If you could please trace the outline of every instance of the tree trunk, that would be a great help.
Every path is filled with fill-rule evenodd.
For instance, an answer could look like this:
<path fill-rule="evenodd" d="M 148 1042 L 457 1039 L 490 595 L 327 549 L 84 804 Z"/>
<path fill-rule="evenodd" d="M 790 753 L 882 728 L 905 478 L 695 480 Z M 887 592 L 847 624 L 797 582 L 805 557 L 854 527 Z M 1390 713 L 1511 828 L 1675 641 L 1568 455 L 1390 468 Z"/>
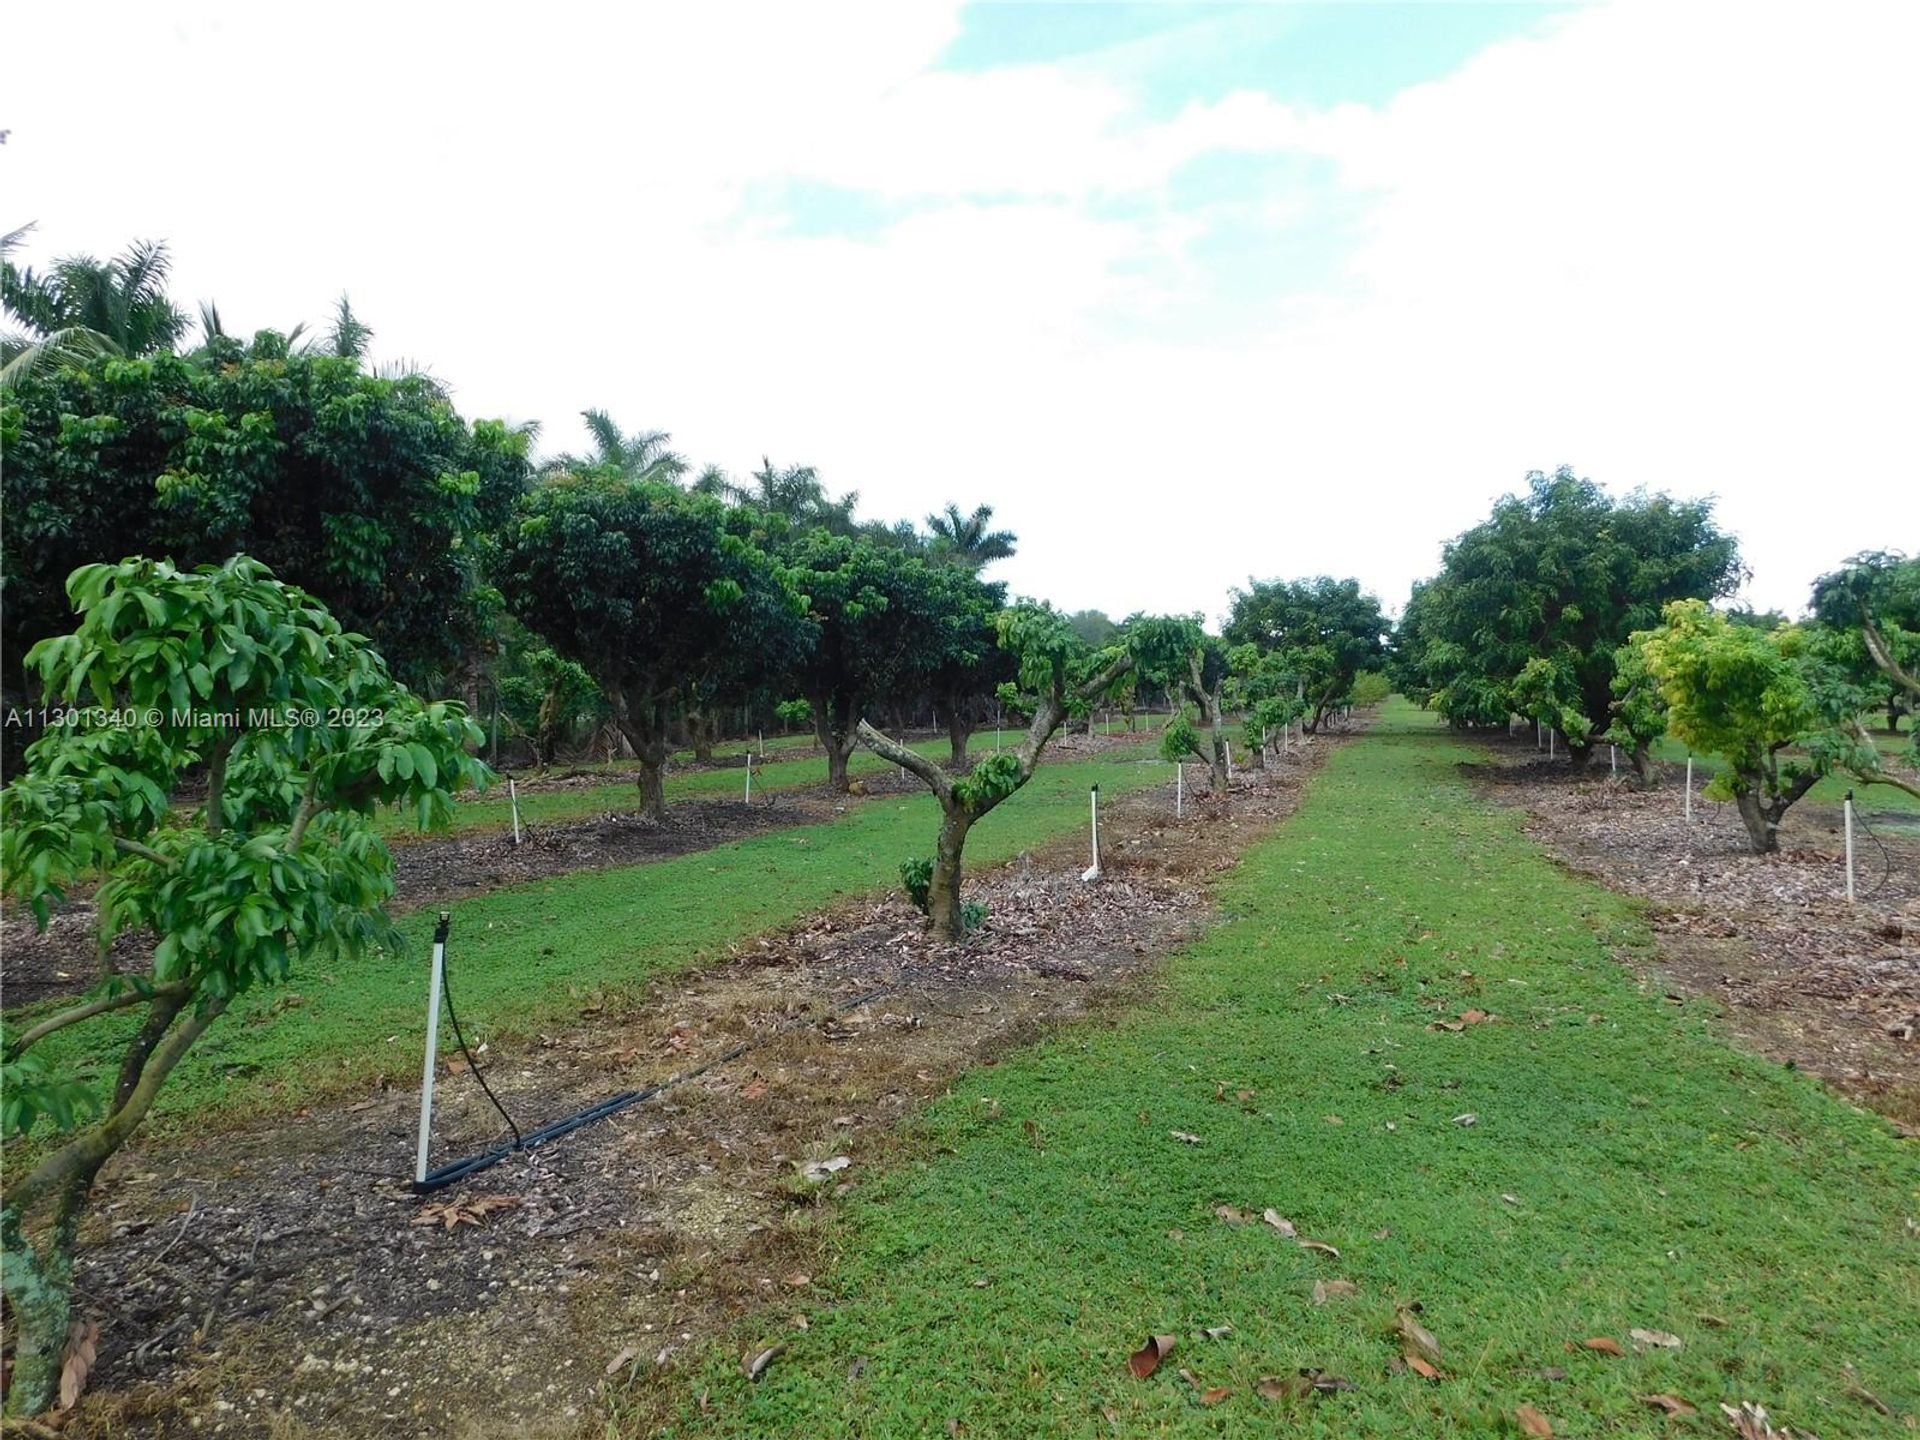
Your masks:
<path fill-rule="evenodd" d="M 1567 752 L 1571 769 L 1577 773 L 1586 771 L 1591 761 L 1595 746 L 1590 742 L 1577 746 L 1569 740 L 1567 744 Z"/>
<path fill-rule="evenodd" d="M 1205 702 L 1211 742 L 1210 770 L 1213 793 L 1221 797 L 1227 796 L 1229 785 L 1226 744 L 1220 694 L 1218 688 L 1205 696 Z"/>
<path fill-rule="evenodd" d="M 858 740 L 854 722 L 855 703 L 853 697 L 817 694 L 810 697 L 816 737 L 826 753 L 829 787 L 837 793 L 849 792 L 848 760 Z"/>
<path fill-rule="evenodd" d="M 630 747 L 640 766 L 637 784 L 641 797 L 641 814 L 657 820 L 665 817 L 664 771 L 667 759 L 667 716 L 664 702 L 611 690 L 609 696 L 617 731 Z"/>
<path fill-rule="evenodd" d="M 687 711 L 686 726 L 696 763 L 708 763 L 712 761 L 717 726 L 710 715 L 705 711 L 695 709 Z"/>
<path fill-rule="evenodd" d="M 1752 851 L 1757 854 L 1773 853 L 1778 850 L 1777 822 L 1778 816 L 1770 813 L 1775 807 L 1763 804 L 1756 790 L 1749 785 L 1741 784 L 1735 796 L 1738 810 L 1747 830 Z"/>
<path fill-rule="evenodd" d="M 962 856 L 966 837 L 975 817 L 962 805 L 952 804 L 945 807 L 944 819 L 937 839 L 928 898 L 928 911 L 930 926 L 936 934 L 952 941 L 963 940 L 965 934 L 961 906 Z"/>
<path fill-rule="evenodd" d="M 948 732 L 951 764 L 956 771 L 964 771 L 967 767 L 967 756 L 970 728 L 963 705 L 950 705 L 945 712 L 945 721 Z"/>
<path fill-rule="evenodd" d="M 665 746 L 661 744 L 638 752 L 640 767 L 637 784 L 641 797 L 641 813 L 650 819 L 665 819 L 666 801 L 664 790 Z"/>
<path fill-rule="evenodd" d="M 1658 777 L 1651 753 L 1650 746 L 1642 741 L 1633 745 L 1631 753 L 1632 766 L 1638 777 L 1642 788 L 1652 788 L 1658 784 Z"/>

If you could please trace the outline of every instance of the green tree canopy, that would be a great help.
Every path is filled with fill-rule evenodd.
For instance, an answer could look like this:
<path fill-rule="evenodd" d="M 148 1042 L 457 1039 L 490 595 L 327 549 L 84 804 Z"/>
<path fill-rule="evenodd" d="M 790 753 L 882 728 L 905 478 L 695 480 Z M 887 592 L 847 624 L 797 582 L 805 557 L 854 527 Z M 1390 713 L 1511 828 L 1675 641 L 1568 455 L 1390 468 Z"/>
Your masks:
<path fill-rule="evenodd" d="M 43 361 L 58 364 L 81 363 L 110 356 L 131 357 L 170 351 L 187 331 L 189 319 L 169 298 L 165 285 L 171 262 L 165 242 L 140 241 L 107 263 L 83 254 L 61 258 L 46 274 L 20 268 L 10 259 L 0 259 L 0 296 L 9 326 L 0 339 L 0 388 L 21 381 Z M 0 244 L 0 256 L 15 248 L 25 234 L 25 229 L 8 234 Z"/>
<path fill-rule="evenodd" d="M 1563 467 L 1553 474 L 1531 473 L 1526 495 L 1498 501 L 1490 518 L 1447 545 L 1441 573 L 1417 592 L 1402 627 L 1402 664 L 1417 667 L 1431 703 L 1456 724 L 1499 724 L 1517 707 L 1566 734 L 1573 764 L 1585 766 L 1596 739 L 1610 724 L 1616 651 L 1634 631 L 1656 625 L 1665 604 L 1683 598 L 1709 599 L 1730 592 L 1740 573 L 1736 542 L 1716 527 L 1710 501 L 1677 502 L 1665 496 L 1636 493 L 1616 502 L 1594 483 Z"/>
<path fill-rule="evenodd" d="M 647 813 L 663 814 L 669 721 L 675 709 L 745 673 L 778 672 L 812 642 L 802 603 L 759 542 L 751 515 L 662 483 L 629 480 L 600 471 L 552 478 L 525 497 L 501 542 L 500 586 L 515 617 L 594 678 L 641 764 L 640 785 Z"/>
<path fill-rule="evenodd" d="M 1363 592 L 1357 580 L 1322 577 L 1297 582 L 1250 582 L 1247 591 L 1233 591 L 1230 619 L 1222 634 L 1229 645 L 1252 645 L 1277 657 L 1281 667 L 1296 676 L 1307 730 L 1318 731 L 1334 708 L 1346 702 L 1358 672 L 1383 661 L 1391 627 L 1376 597 Z"/>
<path fill-rule="evenodd" d="M 484 610 L 484 555 L 527 480 L 526 436 L 494 421 L 467 426 L 430 378 L 371 376 L 359 358 L 292 352 L 281 335 L 262 331 L 249 345 L 218 339 L 193 359 L 166 354 L 36 370 L 0 400 L 0 444 L 4 444 L 4 643 L 14 661 L 33 643 L 65 628 L 64 579 L 79 565 L 136 554 L 161 555 L 186 568 L 247 553 L 320 598 L 349 629 L 368 635 L 404 681 L 445 685 L 471 659 Z"/>

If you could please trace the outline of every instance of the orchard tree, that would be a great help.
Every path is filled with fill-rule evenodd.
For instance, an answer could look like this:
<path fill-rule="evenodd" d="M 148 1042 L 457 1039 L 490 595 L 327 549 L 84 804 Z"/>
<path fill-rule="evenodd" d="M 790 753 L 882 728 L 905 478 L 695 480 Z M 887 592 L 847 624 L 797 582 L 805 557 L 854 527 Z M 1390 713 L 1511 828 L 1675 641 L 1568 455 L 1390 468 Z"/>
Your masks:
<path fill-rule="evenodd" d="M 1387 653 L 1386 640 L 1391 628 L 1376 597 L 1362 592 L 1358 580 L 1322 576 L 1305 582 L 1250 582 L 1247 591 L 1233 591 L 1230 618 L 1222 634 L 1229 646 L 1252 645 L 1277 656 L 1282 666 L 1298 678 L 1305 728 L 1315 734 L 1336 708 L 1346 702 L 1359 671 L 1382 663 Z"/>
<path fill-rule="evenodd" d="M 1791 626 L 1771 633 L 1735 624 L 1698 600 L 1669 604 L 1661 627 L 1637 638 L 1648 671 L 1659 685 L 1668 707 L 1668 730 L 1693 749 L 1718 755 L 1726 762 L 1704 793 L 1736 804 L 1756 854 L 1776 851 L 1778 826 L 1789 809 L 1825 774 L 1842 767 L 1866 783 L 1889 783 L 1920 795 L 1920 788 L 1884 773 L 1872 745 L 1856 721 L 1864 697 L 1839 668 L 1820 657 L 1807 626 Z"/>
<path fill-rule="evenodd" d="M 1681 502 L 1640 492 L 1615 502 L 1597 485 L 1564 466 L 1553 474 L 1531 473 L 1526 496 L 1501 499 L 1488 519 L 1447 546 L 1441 574 L 1418 591 L 1409 611 L 1419 638 L 1419 656 L 1431 702 L 1457 724 L 1503 724 L 1519 702 L 1567 736 L 1570 760 L 1577 769 L 1587 764 L 1595 742 L 1610 726 L 1616 653 L 1634 631 L 1654 627 L 1667 603 L 1686 598 L 1710 599 L 1730 592 L 1741 574 L 1735 541 L 1717 528 L 1708 501 Z"/>
<path fill-rule="evenodd" d="M 1853 557 L 1845 567 L 1816 581 L 1813 594 L 1814 612 L 1824 631 L 1822 649 L 1885 708 L 1889 733 L 1897 733 L 1900 716 L 1920 713 L 1920 559 L 1887 552 L 1870 552 Z M 1920 726 L 1909 727 L 1915 738 L 1915 753 L 1920 755 Z"/>
<path fill-rule="evenodd" d="M 1236 645 L 1228 654 L 1234 688 L 1243 716 L 1243 740 L 1257 767 L 1265 769 L 1269 733 L 1303 718 L 1306 709 L 1300 679 L 1277 652 L 1261 650 L 1257 645 Z"/>
<path fill-rule="evenodd" d="M 369 821 L 378 805 L 408 806 L 428 826 L 448 821 L 452 791 L 487 774 L 466 752 L 481 736 L 458 703 L 423 701 L 392 679 L 382 658 L 303 591 L 275 580 L 262 564 L 241 556 L 193 573 L 141 558 L 76 570 L 67 588 L 81 621 L 72 633 L 40 642 L 26 659 L 50 706 L 73 707 L 79 722 L 52 728 L 28 750 L 25 769 L 0 794 L 0 851 L 8 892 L 26 902 L 42 925 L 69 886 L 93 883 L 101 957 L 117 932 L 147 929 L 159 938 L 150 973 L 104 972 L 79 1005 L 8 1024 L 4 1047 L 5 1129 L 10 1137 L 49 1130 L 30 1169 L 9 1174 L 0 1223 L 5 1300 L 19 1330 L 6 1413 L 28 1415 L 51 1405 L 69 1332 L 73 1246 L 98 1172 L 139 1128 L 169 1075 L 203 1034 L 246 992 L 286 981 L 295 966 L 353 959 L 371 947 L 399 945 L 383 908 L 393 893 L 393 861 Z M 140 1012 L 111 1083 L 99 1092 L 81 1074 L 89 1050 L 68 1029 L 124 1009 Z"/>
<path fill-rule="evenodd" d="M 1611 742 L 1627 749 L 1640 786 L 1650 787 L 1657 783 L 1657 771 L 1652 760 L 1651 745 L 1668 731 L 1667 705 L 1658 683 L 1647 665 L 1646 646 L 1647 632 L 1638 632 L 1616 654 L 1611 725 L 1606 733 Z M 1730 623 L 1739 624 L 1730 616 Z"/>
<path fill-rule="evenodd" d="M 1207 730 L 1205 742 L 1183 713 L 1174 713 L 1162 735 L 1161 754 L 1176 763 L 1190 753 L 1209 764 L 1213 794 L 1224 797 L 1229 789 L 1224 711 L 1225 695 L 1231 671 L 1221 641 L 1206 634 L 1199 615 L 1162 617 L 1137 615 L 1129 618 L 1124 633 L 1128 652 L 1133 656 L 1141 676 L 1196 707 Z"/>
<path fill-rule="evenodd" d="M 769 555 L 755 543 L 750 515 L 667 485 L 594 473 L 554 477 L 527 496 L 501 542 L 500 585 L 516 618 L 593 678 L 639 762 L 643 812 L 658 819 L 665 813 L 664 779 L 671 717 L 699 686 L 717 684 L 731 672 L 779 670 L 810 641 L 802 606 Z"/>
<path fill-rule="evenodd" d="M 948 661 L 956 667 L 950 682 L 961 684 L 968 662 L 982 658 L 978 627 L 990 617 L 988 592 L 969 574 L 931 565 L 915 555 L 861 538 L 850 538 L 815 529 L 801 534 L 781 551 L 792 585 L 802 593 L 817 638 L 791 671 L 794 684 L 810 702 L 817 737 L 826 752 L 830 786 L 844 792 L 848 787 L 847 762 L 859 739 L 857 724 L 873 706 L 924 692 Z M 963 739 L 955 759 L 964 757 Z"/>
<path fill-rule="evenodd" d="M 1017 749 L 983 759 L 965 776 L 957 777 L 861 719 L 858 736 L 874 753 L 916 775 L 933 793 L 944 812 L 928 877 L 926 908 L 933 931 L 950 940 L 963 940 L 966 928 L 961 896 L 963 849 L 971 827 L 1028 782 L 1048 742 L 1073 709 L 1084 712 L 1133 666 L 1133 656 L 1120 648 L 1090 654 L 1063 616 L 1049 606 L 1024 602 L 1002 613 L 997 620 L 998 645 L 1018 661 L 1018 683 L 1032 707 L 1032 718 Z"/>
<path fill-rule="evenodd" d="M 483 573 L 489 545 L 527 483 L 527 435 L 494 421 L 467 426 L 432 380 L 419 375 L 390 379 L 368 374 L 360 357 L 294 352 L 284 336 L 263 330 L 248 346 L 220 336 L 193 357 L 107 358 L 80 366 L 42 367 L 0 396 L 0 443 L 8 457 L 0 484 L 6 519 L 0 551 L 0 594 L 9 664 L 68 623 L 62 587 L 71 570 L 104 557 L 159 554 L 187 568 L 246 553 L 321 599 L 348 629 L 368 635 L 403 680 L 421 686 L 469 676 L 487 610 Z"/>

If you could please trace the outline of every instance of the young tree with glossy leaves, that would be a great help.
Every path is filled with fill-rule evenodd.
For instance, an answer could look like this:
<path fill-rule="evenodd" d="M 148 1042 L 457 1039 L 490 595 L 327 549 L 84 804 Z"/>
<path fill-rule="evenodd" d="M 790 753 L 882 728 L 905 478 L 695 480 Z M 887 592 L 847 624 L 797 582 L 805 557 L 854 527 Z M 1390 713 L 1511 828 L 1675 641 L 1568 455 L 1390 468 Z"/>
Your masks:
<path fill-rule="evenodd" d="M 1297 677 L 1304 706 L 1302 719 L 1308 733 L 1317 733 L 1335 709 L 1346 702 L 1358 672 L 1383 661 L 1391 627 L 1376 597 L 1363 592 L 1357 580 L 1322 577 L 1296 582 L 1250 582 L 1247 591 L 1233 591 L 1230 618 L 1222 633 L 1229 646 L 1252 645 L 1277 656 L 1282 666 Z"/>
<path fill-rule="evenodd" d="M 1019 686 L 1032 705 L 1032 717 L 1017 748 L 979 761 L 967 775 L 958 777 L 861 719 L 858 726 L 859 739 L 883 759 L 907 769 L 926 784 L 941 805 L 943 817 L 931 866 L 926 908 L 933 931 L 954 942 L 966 936 L 961 890 L 964 844 L 973 825 L 1028 783 L 1048 742 L 1074 708 L 1083 712 L 1133 667 L 1133 656 L 1121 648 L 1091 654 L 1061 615 L 1049 606 L 1023 602 L 1001 613 L 996 622 L 999 646 L 1018 661 Z"/>
<path fill-rule="evenodd" d="M 1634 632 L 1657 624 L 1665 604 L 1686 598 L 1709 599 L 1729 593 L 1741 575 L 1736 543 L 1715 524 L 1711 503 L 1636 493 L 1618 501 L 1565 466 L 1553 474 L 1531 473 L 1526 495 L 1501 499 L 1488 519 L 1447 546 L 1442 570 L 1417 596 L 1421 657 L 1432 704 L 1455 723 L 1504 725 L 1515 704 L 1515 688 L 1532 662 L 1539 661 L 1521 692 L 1567 737 L 1570 764 L 1582 769 L 1611 720 L 1616 654 Z"/>
<path fill-rule="evenodd" d="M 134 1135 L 178 1062 L 242 995 L 286 980 L 296 967 L 352 958 L 399 941 L 382 908 L 393 895 L 393 861 L 370 823 L 378 805 L 409 806 L 426 826 L 446 823 L 455 789 L 486 777 L 467 751 L 481 736 L 458 703 L 423 701 L 392 679 L 382 658 L 302 590 L 276 581 L 262 565 L 241 557 L 190 574 L 150 559 L 84 567 L 69 579 L 79 627 L 38 644 L 26 659 L 50 706 L 74 709 L 77 722 L 53 727 L 27 751 L 26 766 L 0 794 L 0 864 L 7 888 L 46 925 L 50 906 L 75 884 L 92 883 L 103 974 L 78 1005 L 9 1023 L 4 1048 L 6 1133 L 52 1130 L 31 1168 L 10 1174 L 0 1217 L 0 1276 L 18 1332 L 7 1414 L 33 1414 L 51 1403 L 68 1335 L 73 1244 L 99 1170 Z M 85 1080 L 69 1030 L 123 1010 L 140 1016 L 104 1092 Z M 103 961 L 114 934 L 148 929 L 159 938 L 150 973 L 120 973 Z"/>
<path fill-rule="evenodd" d="M 637 756 L 643 812 L 657 818 L 665 814 L 664 778 L 673 715 L 704 687 L 724 684 L 730 675 L 780 670 L 811 640 L 801 601 L 757 540 L 751 515 L 667 485 L 592 473 L 551 478 L 524 499 L 501 541 L 500 587 L 515 617 L 589 674 L 603 690 L 615 723 Z"/>
<path fill-rule="evenodd" d="M 1172 716 L 1162 735 L 1161 754 L 1176 762 L 1191 754 L 1209 764 L 1213 794 L 1224 797 L 1228 791 L 1227 740 L 1225 729 L 1225 697 L 1231 674 L 1225 648 L 1217 638 L 1206 635 L 1200 616 L 1134 616 L 1127 621 L 1124 632 L 1128 652 L 1134 657 L 1140 677 L 1195 706 L 1207 731 L 1205 742 L 1182 712 Z"/>

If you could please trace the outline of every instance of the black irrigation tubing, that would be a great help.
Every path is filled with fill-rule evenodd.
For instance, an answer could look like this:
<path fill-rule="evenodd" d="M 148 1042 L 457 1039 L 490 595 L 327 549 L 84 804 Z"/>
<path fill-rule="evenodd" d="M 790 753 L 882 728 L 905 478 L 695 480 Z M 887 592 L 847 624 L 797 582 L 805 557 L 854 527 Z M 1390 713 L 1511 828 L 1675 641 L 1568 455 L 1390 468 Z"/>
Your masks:
<path fill-rule="evenodd" d="M 1883 874 L 1872 890 L 1867 892 L 1865 898 L 1874 898 L 1885 888 L 1891 877 L 1891 855 L 1884 843 L 1867 823 L 1863 815 L 1855 808 L 1854 819 L 1864 833 L 1875 843 L 1883 858 Z M 1847 799 L 1852 800 L 1852 792 L 1849 790 Z"/>
<path fill-rule="evenodd" d="M 693 1068 L 675 1074 L 657 1084 L 637 1090 L 621 1092 L 521 1136 L 516 1127 L 514 1141 L 449 1164 L 412 1183 L 413 1192 L 422 1195 L 440 1190 L 496 1165 L 517 1152 L 528 1151 L 689 1082 L 800 1027 L 842 1013 L 896 992 L 901 987 L 896 984 L 868 991 L 827 1009 L 819 1016 L 786 1022 L 761 1040 L 745 1042 Z M 495 1099 L 495 1105 L 505 1117 L 506 1113 Z"/>

